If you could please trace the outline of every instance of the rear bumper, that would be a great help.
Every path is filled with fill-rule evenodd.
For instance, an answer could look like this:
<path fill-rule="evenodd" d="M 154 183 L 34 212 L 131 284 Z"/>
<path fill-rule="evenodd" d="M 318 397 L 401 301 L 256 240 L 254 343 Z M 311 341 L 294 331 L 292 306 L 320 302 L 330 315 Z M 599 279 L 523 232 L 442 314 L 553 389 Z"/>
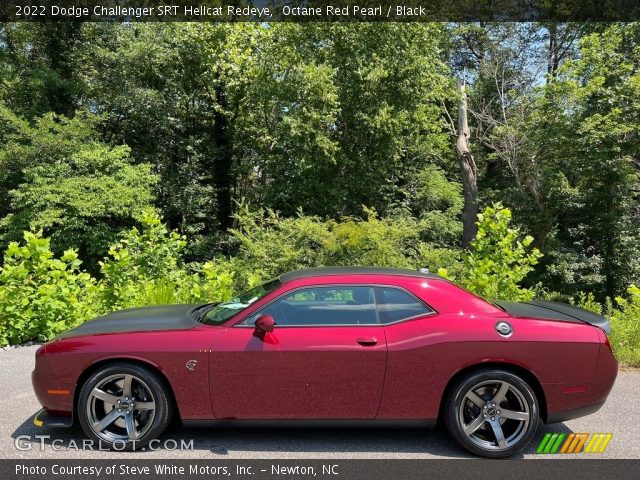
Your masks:
<path fill-rule="evenodd" d="M 604 401 L 600 403 L 566 411 L 549 414 L 545 423 L 549 424 L 562 422 L 586 416 L 595 413 L 604 405 Z"/>
<path fill-rule="evenodd" d="M 599 410 L 605 402 L 614 385 L 618 370 L 618 365 L 608 343 L 601 343 L 599 350 L 598 361 L 594 375 L 591 381 L 583 384 L 565 383 L 543 385 L 547 403 L 547 414 L 546 423 L 556 423 L 592 414 Z M 604 336 L 603 332 L 599 333 Z"/>

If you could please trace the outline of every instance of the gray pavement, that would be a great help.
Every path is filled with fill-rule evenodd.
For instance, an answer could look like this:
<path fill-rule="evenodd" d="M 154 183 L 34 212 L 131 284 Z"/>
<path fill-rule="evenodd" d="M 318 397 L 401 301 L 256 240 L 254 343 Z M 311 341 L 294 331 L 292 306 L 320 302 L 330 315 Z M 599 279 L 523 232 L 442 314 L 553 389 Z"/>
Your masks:
<path fill-rule="evenodd" d="M 186 459 L 265 459 L 332 458 L 457 458 L 469 456 L 452 441 L 444 429 L 433 430 L 397 428 L 286 429 L 274 428 L 201 429 L 172 427 L 162 438 L 161 448 L 153 451 L 132 452 L 89 451 L 80 449 L 84 435 L 79 427 L 68 429 L 36 428 L 31 421 L 40 407 L 32 391 L 30 380 L 36 346 L 0 349 L 0 384 L 4 390 L 0 398 L 0 458 L 19 458 L 26 459 L 55 458 Z M 620 372 L 613 390 L 603 408 L 593 415 L 559 424 L 542 426 L 524 454 L 524 458 L 576 458 L 576 455 L 537 455 L 534 450 L 546 432 L 611 432 L 614 436 L 604 454 L 579 454 L 591 458 L 640 458 L 640 372 Z M 183 439 L 187 443 L 193 440 L 192 450 L 174 451 L 174 441 L 179 445 Z M 19 450 L 15 445 L 18 436 L 26 436 L 30 439 L 19 442 L 21 446 L 31 450 Z M 51 435 L 48 439 L 38 440 L 35 435 Z"/>

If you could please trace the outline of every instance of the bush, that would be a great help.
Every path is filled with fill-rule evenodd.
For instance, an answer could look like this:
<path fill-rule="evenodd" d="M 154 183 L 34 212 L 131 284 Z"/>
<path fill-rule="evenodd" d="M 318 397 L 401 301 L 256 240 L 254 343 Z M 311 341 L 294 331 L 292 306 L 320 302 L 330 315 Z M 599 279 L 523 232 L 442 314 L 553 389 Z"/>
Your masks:
<path fill-rule="evenodd" d="M 235 277 L 231 263 L 222 259 L 187 268 L 182 262 L 181 253 L 186 245 L 186 239 L 174 231 L 169 231 L 158 214 L 152 210 L 146 210 L 141 219 L 142 229 L 134 228 L 122 236 L 120 240 L 109 249 L 109 258 L 100 264 L 103 277 L 99 283 L 105 309 L 111 310 L 149 305 L 212 302 L 222 301 L 231 297 L 236 290 Z"/>
<path fill-rule="evenodd" d="M 176 290 L 176 303 L 197 303 L 220 302 L 231 298 L 241 287 L 236 286 L 236 276 L 233 263 L 222 259 L 217 260 L 194 266 L 193 271 L 182 270 L 183 279 L 178 282 Z M 248 280 L 250 287 L 254 285 Z"/>
<path fill-rule="evenodd" d="M 100 117 L 79 112 L 72 118 L 48 114 L 35 120 L 32 126 L 13 118 L 9 119 L 8 125 L 11 135 L 3 135 L 4 128 L 0 127 L 0 137 L 4 136 L 6 141 L 0 141 L 0 202 L 0 242 L 19 241 L 25 229 L 43 229 L 50 238 L 53 250 L 59 252 L 71 248 L 78 248 L 93 273 L 97 273 L 97 263 L 120 233 L 134 224 L 136 218 L 154 199 L 153 190 L 157 181 L 151 165 L 134 161 L 127 145 L 114 146 L 104 143 L 99 132 Z M 0 121 L 4 114 L 0 109 Z"/>
<path fill-rule="evenodd" d="M 586 293 L 581 291 L 578 294 L 577 298 L 571 298 L 568 302 L 586 310 L 590 311 L 599 315 L 610 316 L 612 315 L 612 304 L 608 297 L 604 306 L 596 300 L 595 295 L 591 292 Z"/>
<path fill-rule="evenodd" d="M 80 262 L 75 251 L 68 250 L 59 258 L 55 258 L 51 251 L 49 239 L 43 238 L 40 233 L 24 232 L 24 246 L 11 242 L 4 255 L 4 263 L 0 271 L 0 345 L 14 344 L 32 340 L 46 340 L 98 314 L 99 305 L 94 279 L 88 274 L 80 270 Z"/>
<path fill-rule="evenodd" d="M 250 283 L 245 280 L 251 275 L 260 279 L 271 278 L 287 271 L 308 267 L 365 265 L 414 269 L 426 267 L 436 270 L 443 265 L 452 266 L 453 270 L 458 270 L 457 265 L 459 254 L 458 250 L 442 248 L 435 244 L 423 241 L 425 224 L 405 213 L 381 219 L 374 210 L 364 208 L 365 218 L 346 217 L 340 220 L 324 220 L 314 216 L 305 216 L 300 212 L 294 218 L 283 218 L 270 209 L 253 211 L 242 205 L 236 217 L 237 227 L 231 231 L 239 249 L 234 260 L 237 284 L 246 286 Z"/>
<path fill-rule="evenodd" d="M 530 248 L 533 238 L 528 235 L 521 240 L 519 230 L 510 227 L 511 211 L 498 203 L 485 209 L 479 216 L 477 237 L 472 244 L 473 250 L 464 255 L 464 276 L 461 280 L 462 284 L 471 291 L 485 298 L 509 300 L 531 300 L 535 294 L 533 290 L 522 288 L 518 285 L 532 269 L 542 255 L 536 248 Z"/>
<path fill-rule="evenodd" d="M 100 263 L 103 277 L 100 283 L 102 291 L 105 308 L 109 310 L 151 304 L 173 303 L 176 299 L 175 290 L 179 282 L 185 280 L 185 276 L 182 272 L 180 253 L 186 244 L 185 239 L 176 232 L 169 232 L 157 213 L 152 210 L 145 210 L 141 218 L 142 230 L 134 227 L 122 236 L 120 240 L 109 249 L 109 258 Z"/>
<path fill-rule="evenodd" d="M 240 205 L 238 212 L 235 216 L 237 226 L 230 231 L 238 247 L 236 266 L 239 270 L 238 282 L 248 284 L 250 277 L 264 279 L 268 279 L 287 271 L 308 267 L 323 265 L 323 247 L 331 235 L 328 224 L 313 216 L 305 216 L 300 213 L 294 218 L 283 218 L 276 212 L 270 209 L 253 211 L 246 205 Z"/>
<path fill-rule="evenodd" d="M 636 366 L 640 365 L 640 288 L 632 284 L 628 289 L 628 298 L 616 298 L 617 307 L 612 311 L 611 316 L 612 332 L 610 336 L 610 341 L 617 358 L 621 362 L 627 364 Z"/>

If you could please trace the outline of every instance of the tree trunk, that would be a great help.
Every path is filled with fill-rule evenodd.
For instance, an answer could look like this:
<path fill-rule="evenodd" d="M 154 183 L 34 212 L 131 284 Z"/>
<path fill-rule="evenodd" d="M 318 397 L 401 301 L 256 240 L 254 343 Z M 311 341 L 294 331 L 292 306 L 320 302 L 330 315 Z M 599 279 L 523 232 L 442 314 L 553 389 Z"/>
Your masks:
<path fill-rule="evenodd" d="M 616 184 L 612 181 L 605 181 L 606 195 L 606 209 L 605 226 L 604 230 L 611 233 L 604 236 L 603 263 L 603 270 L 605 277 L 605 293 L 608 297 L 613 298 L 618 294 L 616 278 L 620 274 L 616 270 L 616 256 L 615 251 L 618 238 L 618 233 L 620 230 L 617 220 L 618 220 L 616 196 Z"/>
<path fill-rule="evenodd" d="M 460 166 L 463 187 L 464 205 L 462 217 L 463 227 L 463 247 L 469 249 L 477 233 L 478 204 L 477 199 L 478 190 L 477 187 L 477 173 L 475 161 L 469 147 L 470 130 L 468 124 L 468 112 L 466 90 L 465 82 L 459 79 L 458 82 L 458 90 L 460 94 L 460 99 L 458 115 L 458 125 L 456 150 Z"/>
<path fill-rule="evenodd" d="M 80 23 L 72 22 L 67 23 L 44 24 L 42 33 L 45 37 L 44 50 L 48 59 L 50 71 L 55 75 L 44 75 L 45 94 L 51 110 L 60 115 L 73 116 L 75 112 L 77 91 L 74 90 L 80 87 L 74 81 L 73 65 L 71 59 L 74 44 L 80 35 Z"/>
<path fill-rule="evenodd" d="M 223 87 L 218 85 L 215 90 L 216 100 L 219 107 L 214 116 L 213 138 L 216 149 L 216 154 L 214 166 L 214 182 L 216 191 L 218 228 L 224 231 L 232 226 L 232 216 L 233 212 L 232 205 L 231 183 L 232 179 L 232 144 L 230 134 L 229 121 L 226 114 L 227 104 L 226 94 Z"/>
<path fill-rule="evenodd" d="M 555 77 L 557 70 L 559 66 L 558 37 L 558 28 L 557 24 L 553 23 L 547 27 L 549 35 L 549 41 L 547 55 L 547 72 L 550 76 Z"/>

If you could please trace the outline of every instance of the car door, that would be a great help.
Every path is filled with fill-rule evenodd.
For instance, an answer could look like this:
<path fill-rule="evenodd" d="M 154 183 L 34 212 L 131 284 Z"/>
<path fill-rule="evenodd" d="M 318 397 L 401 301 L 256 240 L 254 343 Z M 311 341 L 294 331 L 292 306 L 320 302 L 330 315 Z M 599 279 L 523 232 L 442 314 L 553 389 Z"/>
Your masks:
<path fill-rule="evenodd" d="M 338 285 L 304 287 L 287 292 L 257 312 L 225 331 L 214 343 L 211 354 L 210 383 L 213 407 L 216 418 L 260 419 L 374 419 L 379 406 L 383 386 L 387 351 L 383 327 L 379 324 L 373 289 L 367 286 Z M 258 336 L 253 325 L 257 317 L 266 314 L 273 316 L 275 323 L 274 331 Z"/>

